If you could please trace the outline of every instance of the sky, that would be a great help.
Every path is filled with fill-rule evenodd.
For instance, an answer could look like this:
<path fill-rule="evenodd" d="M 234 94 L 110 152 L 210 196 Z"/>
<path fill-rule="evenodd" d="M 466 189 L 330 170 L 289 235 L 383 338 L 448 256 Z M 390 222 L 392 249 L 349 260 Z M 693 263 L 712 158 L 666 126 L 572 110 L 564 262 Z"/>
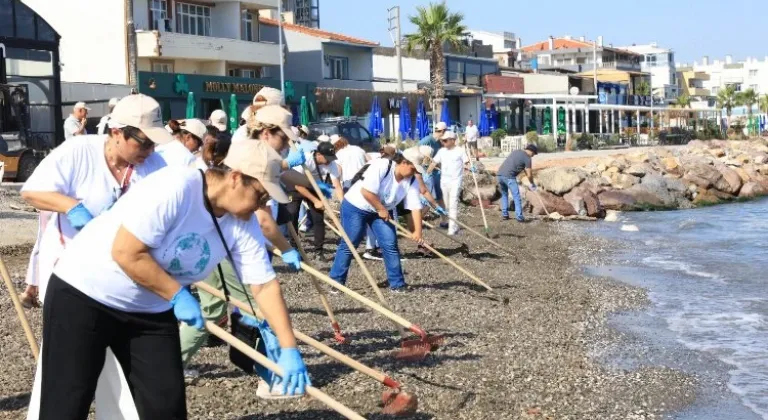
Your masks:
<path fill-rule="evenodd" d="M 563 0 L 516 1 L 512 0 L 451 0 L 446 3 L 452 11 L 463 12 L 467 28 L 492 32 L 502 31 L 513 32 L 522 39 L 523 46 L 555 36 L 571 35 L 575 38 L 584 36 L 592 41 L 602 34 L 605 44 L 618 46 L 656 42 L 660 47 L 673 49 L 676 62 L 691 64 L 706 55 L 712 60 L 723 59 L 730 53 L 736 62 L 752 56 L 763 60 L 768 54 L 768 1 L 763 0 Z M 392 46 L 393 42 L 387 30 L 387 8 L 399 5 L 401 10 L 402 33 L 406 34 L 414 30 L 407 17 L 416 13 L 416 6 L 429 4 L 428 0 L 379 1 L 375 0 L 319 0 L 321 29 L 378 42 L 383 46 Z"/>

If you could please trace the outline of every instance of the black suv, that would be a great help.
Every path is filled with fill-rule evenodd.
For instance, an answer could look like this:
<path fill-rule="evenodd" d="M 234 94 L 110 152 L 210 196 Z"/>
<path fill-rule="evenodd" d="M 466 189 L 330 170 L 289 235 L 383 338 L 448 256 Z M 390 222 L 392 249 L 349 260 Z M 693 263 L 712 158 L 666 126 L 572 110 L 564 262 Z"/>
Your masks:
<path fill-rule="evenodd" d="M 342 121 L 332 121 L 313 123 L 309 124 L 309 140 L 316 140 L 319 136 L 324 134 L 329 136 L 337 134 L 346 139 L 352 145 L 360 147 L 367 152 L 378 152 L 380 148 L 379 140 L 371 136 L 368 130 L 358 122 L 353 120 L 344 120 Z"/>

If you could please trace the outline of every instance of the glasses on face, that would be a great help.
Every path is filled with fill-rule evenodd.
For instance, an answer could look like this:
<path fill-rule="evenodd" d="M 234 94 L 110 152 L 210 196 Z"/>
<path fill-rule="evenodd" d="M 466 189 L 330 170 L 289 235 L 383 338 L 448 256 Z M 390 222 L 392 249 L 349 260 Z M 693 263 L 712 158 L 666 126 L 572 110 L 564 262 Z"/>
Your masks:
<path fill-rule="evenodd" d="M 148 139 L 144 139 L 140 137 L 139 138 L 137 134 L 130 132 L 123 131 L 123 134 L 136 141 L 140 145 L 140 149 L 145 150 L 149 150 L 153 148 L 155 144 L 155 143 Z"/>

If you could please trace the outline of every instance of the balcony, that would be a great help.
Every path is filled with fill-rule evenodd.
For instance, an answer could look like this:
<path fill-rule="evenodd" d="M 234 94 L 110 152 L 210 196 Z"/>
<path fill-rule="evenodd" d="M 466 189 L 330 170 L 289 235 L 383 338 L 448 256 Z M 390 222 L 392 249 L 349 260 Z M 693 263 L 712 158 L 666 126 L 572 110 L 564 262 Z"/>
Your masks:
<path fill-rule="evenodd" d="M 216 0 L 215 3 L 240 3 L 244 8 L 253 9 L 277 9 L 280 0 Z"/>
<path fill-rule="evenodd" d="M 157 58 L 182 59 L 204 61 L 228 61 L 258 65 L 280 65 L 279 48 L 277 44 L 269 43 L 244 41 L 237 39 L 220 38 L 182 34 L 170 32 L 146 31 L 137 31 L 138 56 L 144 58 Z"/>
<path fill-rule="evenodd" d="M 702 97 L 710 96 L 710 90 L 708 89 L 697 87 L 690 87 L 689 86 L 688 91 L 689 96 L 704 96 Z"/>
<path fill-rule="evenodd" d="M 623 71 L 641 71 L 641 66 L 639 63 L 627 61 L 604 61 L 598 64 L 598 68 L 607 69 L 611 69 Z"/>

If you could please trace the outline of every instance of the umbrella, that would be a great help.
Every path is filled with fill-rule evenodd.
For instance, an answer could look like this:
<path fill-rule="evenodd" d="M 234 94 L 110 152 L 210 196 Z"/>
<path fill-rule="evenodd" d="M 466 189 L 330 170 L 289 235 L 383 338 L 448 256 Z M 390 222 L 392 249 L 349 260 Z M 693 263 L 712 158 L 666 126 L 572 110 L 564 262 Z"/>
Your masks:
<path fill-rule="evenodd" d="M 226 108 L 226 107 L 224 99 L 220 99 L 220 108 L 218 109 L 225 110 Z"/>
<path fill-rule="evenodd" d="M 531 107 L 530 112 L 530 116 L 529 127 L 527 131 L 537 131 L 536 116 L 536 109 L 535 107 Z"/>
<path fill-rule="evenodd" d="M 300 104 L 300 124 L 303 125 L 309 125 L 309 109 L 306 96 L 302 96 Z"/>
<path fill-rule="evenodd" d="M 404 96 L 401 101 L 400 110 L 400 124 L 399 131 L 401 134 L 401 139 L 404 140 L 408 138 L 412 137 L 411 130 L 411 119 L 410 112 L 407 100 Z"/>
<path fill-rule="evenodd" d="M 186 108 L 186 114 L 185 118 L 190 119 L 196 118 L 196 113 L 195 111 L 196 105 L 193 92 L 190 91 L 188 94 Z"/>
<path fill-rule="evenodd" d="M 309 102 L 309 117 L 310 121 L 316 121 L 317 119 L 317 115 L 315 107 L 315 102 Z"/>
<path fill-rule="evenodd" d="M 551 134 L 552 132 L 552 116 L 551 109 L 548 107 L 544 109 L 543 113 L 542 134 L 547 135 Z"/>
<path fill-rule="evenodd" d="M 297 106 L 295 104 L 291 104 L 290 106 L 290 110 L 292 115 L 292 125 L 297 128 L 300 124 L 300 118 Z"/>
<path fill-rule="evenodd" d="M 348 118 L 351 117 L 352 113 L 351 106 L 351 99 L 348 97 L 346 97 L 344 103 L 344 107 L 343 114 L 344 112 L 344 117 Z"/>
<path fill-rule="evenodd" d="M 498 127 L 498 122 L 497 124 L 498 117 L 498 113 L 497 113 L 495 104 L 492 104 L 490 108 L 489 129 L 491 133 L 495 131 Z"/>
<path fill-rule="evenodd" d="M 381 117 L 381 110 L 379 102 L 378 96 L 374 96 L 372 103 L 370 119 L 369 120 L 369 131 L 374 138 L 378 137 L 382 134 L 383 130 L 383 125 Z"/>
<path fill-rule="evenodd" d="M 478 129 L 481 136 L 489 136 L 490 132 L 488 117 L 488 113 L 481 104 L 481 109 L 479 115 Z"/>
<path fill-rule="evenodd" d="M 448 102 L 447 100 L 443 100 L 442 104 L 441 119 L 439 120 L 450 126 L 451 125 L 451 121 L 448 106 Z"/>
<path fill-rule="evenodd" d="M 420 98 L 417 105 L 416 130 L 416 135 L 418 139 L 425 137 L 429 134 L 429 120 L 426 109 L 424 101 L 422 98 Z"/>
<path fill-rule="evenodd" d="M 239 121 L 238 104 L 236 94 L 230 94 L 229 107 L 229 128 L 232 135 L 236 131 L 239 125 Z"/>

